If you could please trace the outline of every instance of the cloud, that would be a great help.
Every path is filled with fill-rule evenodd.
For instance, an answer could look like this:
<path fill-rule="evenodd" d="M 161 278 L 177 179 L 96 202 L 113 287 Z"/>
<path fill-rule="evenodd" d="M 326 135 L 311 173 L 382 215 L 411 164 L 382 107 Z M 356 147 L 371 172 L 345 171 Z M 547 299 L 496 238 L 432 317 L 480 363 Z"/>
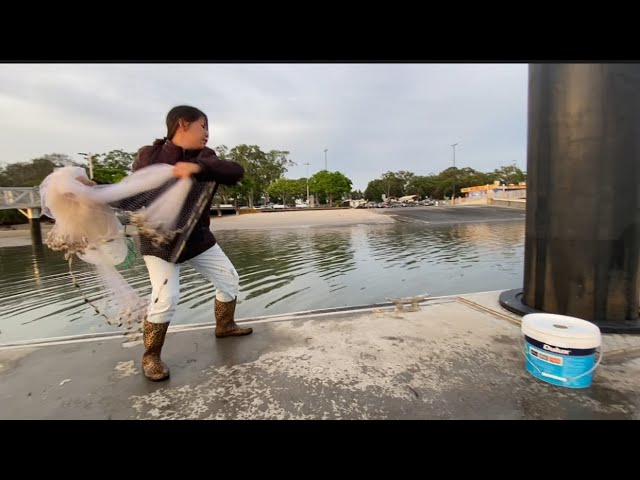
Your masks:
<path fill-rule="evenodd" d="M 191 104 L 205 111 L 210 118 L 211 144 L 232 146 L 242 143 L 257 144 L 264 150 L 275 149 L 290 150 L 290 157 L 300 165 L 289 170 L 288 178 L 306 176 L 306 161 L 311 174 L 323 168 L 326 147 L 328 170 L 339 170 L 353 180 L 354 188 L 365 189 L 366 184 L 387 171 L 408 170 L 418 174 L 436 173 L 452 165 L 453 155 L 451 144 L 458 142 L 455 165 L 487 171 L 515 162 L 524 169 L 526 153 L 527 65 L 521 64 L 187 64 L 0 64 L 0 125 L 1 163 L 27 161 L 47 153 L 62 153 L 74 156 L 80 151 L 101 153 L 116 149 L 133 151 L 165 134 L 164 115 L 174 104 Z"/>

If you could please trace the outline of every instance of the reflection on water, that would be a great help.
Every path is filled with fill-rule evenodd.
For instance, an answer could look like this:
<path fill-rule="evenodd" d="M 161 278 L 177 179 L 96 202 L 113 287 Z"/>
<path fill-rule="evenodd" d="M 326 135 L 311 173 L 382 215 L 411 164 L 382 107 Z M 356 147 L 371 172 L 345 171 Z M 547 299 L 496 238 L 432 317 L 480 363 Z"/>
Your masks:
<path fill-rule="evenodd" d="M 404 224 L 323 228 L 235 231 L 223 231 L 216 234 L 221 246 L 234 264 L 240 276 L 240 291 L 236 317 L 241 318 L 313 309 L 384 302 L 389 297 L 424 294 L 441 295 L 514 288 L 522 284 L 524 249 L 524 221 L 429 226 Z M 101 322 L 71 283 L 67 263 L 61 253 L 29 246 L 0 248 L 0 343 L 73 334 L 119 330 Z M 181 273 L 181 296 L 175 323 L 213 322 L 214 287 L 186 264 Z M 150 286 L 144 262 L 140 259 L 122 273 L 141 295 L 149 296 Z M 73 268 L 79 283 L 89 298 L 97 285 L 90 266 L 76 259 Z"/>

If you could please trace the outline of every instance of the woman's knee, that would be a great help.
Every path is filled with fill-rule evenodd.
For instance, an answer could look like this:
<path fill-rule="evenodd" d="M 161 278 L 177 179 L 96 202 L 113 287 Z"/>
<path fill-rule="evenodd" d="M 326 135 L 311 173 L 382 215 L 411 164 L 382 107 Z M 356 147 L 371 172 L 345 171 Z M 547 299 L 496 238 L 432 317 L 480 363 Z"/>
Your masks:
<path fill-rule="evenodd" d="M 164 323 L 172 321 L 176 310 L 180 295 L 174 294 L 163 295 L 161 294 L 154 298 L 152 297 L 148 310 L 147 316 L 147 320 L 153 323 Z"/>
<path fill-rule="evenodd" d="M 238 296 L 239 288 L 239 276 L 233 266 L 227 273 L 224 281 L 218 281 L 216 285 L 216 298 L 220 301 L 224 302 L 228 302 L 234 300 Z"/>
<path fill-rule="evenodd" d="M 236 289 L 239 285 L 239 275 L 234 267 L 232 267 L 231 272 L 231 273 L 233 280 L 234 285 L 235 283 Z"/>

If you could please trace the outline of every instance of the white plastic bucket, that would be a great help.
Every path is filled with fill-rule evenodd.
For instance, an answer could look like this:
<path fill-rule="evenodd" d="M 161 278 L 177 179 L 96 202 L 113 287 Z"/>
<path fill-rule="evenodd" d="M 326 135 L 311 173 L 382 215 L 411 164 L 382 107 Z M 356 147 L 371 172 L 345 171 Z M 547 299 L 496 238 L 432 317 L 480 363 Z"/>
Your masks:
<path fill-rule="evenodd" d="M 601 336 L 599 328 L 591 322 L 577 318 L 554 314 L 536 313 L 523 316 L 521 331 L 524 339 L 526 366 L 527 371 L 535 377 L 551 384 L 572 388 L 585 388 L 591 385 L 594 372 L 602 359 Z M 600 347 L 600 354 L 596 363 L 596 351 Z"/>

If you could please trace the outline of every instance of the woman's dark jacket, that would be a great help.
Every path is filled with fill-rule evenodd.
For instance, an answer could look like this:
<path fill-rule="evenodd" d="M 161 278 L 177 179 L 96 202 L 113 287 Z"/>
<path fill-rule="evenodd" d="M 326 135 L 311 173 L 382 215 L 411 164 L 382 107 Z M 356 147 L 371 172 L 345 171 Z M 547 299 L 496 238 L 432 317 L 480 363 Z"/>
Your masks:
<path fill-rule="evenodd" d="M 204 186 L 213 184 L 209 182 L 231 186 L 235 185 L 244 175 L 244 169 L 239 163 L 219 159 L 213 150 L 205 147 L 201 150 L 186 150 L 168 141 L 161 143 L 157 141 L 154 145 L 144 146 L 138 151 L 133 163 L 133 172 L 152 164 L 163 163 L 174 165 L 178 162 L 186 162 L 197 163 L 201 168 L 201 172 L 193 176 L 194 184 L 188 195 L 178 222 L 178 228 L 182 228 L 201 195 Z M 216 241 L 214 234 L 210 231 L 210 207 L 215 191 L 210 188 L 201 213 L 176 262 L 181 263 L 194 257 L 215 245 Z M 159 247 L 153 245 L 149 238 L 140 234 L 140 247 L 142 255 L 153 255 L 170 262 L 171 253 L 177 252 L 176 248 L 183 240 L 179 234 L 170 244 Z"/>

